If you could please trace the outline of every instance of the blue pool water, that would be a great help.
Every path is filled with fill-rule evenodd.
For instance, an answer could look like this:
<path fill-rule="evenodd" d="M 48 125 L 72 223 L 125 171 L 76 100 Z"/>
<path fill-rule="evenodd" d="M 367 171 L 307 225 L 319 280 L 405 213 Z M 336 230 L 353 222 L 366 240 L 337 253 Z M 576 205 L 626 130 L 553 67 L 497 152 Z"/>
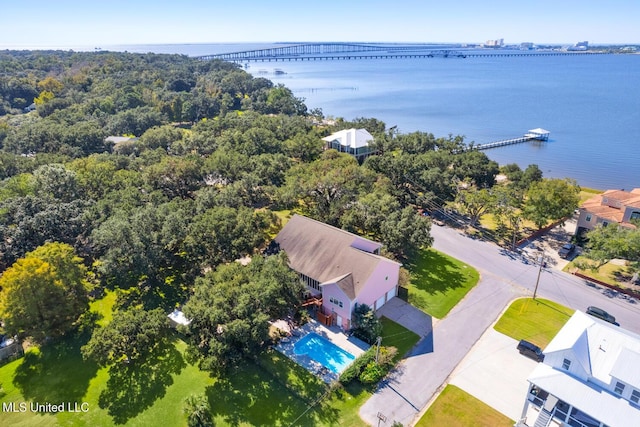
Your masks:
<path fill-rule="evenodd" d="M 346 368 L 356 357 L 349 353 L 322 337 L 314 333 L 310 333 L 294 344 L 294 353 L 298 355 L 306 355 L 335 373 L 338 374 Z"/>

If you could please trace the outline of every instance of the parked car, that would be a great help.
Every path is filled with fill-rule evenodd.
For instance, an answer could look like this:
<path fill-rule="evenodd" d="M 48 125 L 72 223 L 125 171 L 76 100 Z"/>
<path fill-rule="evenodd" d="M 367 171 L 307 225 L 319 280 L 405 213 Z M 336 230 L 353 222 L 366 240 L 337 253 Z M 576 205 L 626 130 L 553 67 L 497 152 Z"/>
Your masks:
<path fill-rule="evenodd" d="M 523 355 L 537 361 L 538 362 L 542 362 L 544 359 L 544 355 L 540 347 L 532 343 L 525 340 L 521 340 L 517 347 L 518 351 Z"/>
<path fill-rule="evenodd" d="M 575 251 L 576 247 L 575 245 L 571 243 L 566 243 L 568 244 L 563 245 L 558 251 L 559 256 L 564 259 L 566 259 Z"/>
<path fill-rule="evenodd" d="M 589 306 L 586 311 L 586 313 L 592 316 L 613 324 L 617 326 L 619 326 L 619 325 L 616 321 L 615 317 L 610 314 L 604 310 L 600 308 L 593 306 Z"/>

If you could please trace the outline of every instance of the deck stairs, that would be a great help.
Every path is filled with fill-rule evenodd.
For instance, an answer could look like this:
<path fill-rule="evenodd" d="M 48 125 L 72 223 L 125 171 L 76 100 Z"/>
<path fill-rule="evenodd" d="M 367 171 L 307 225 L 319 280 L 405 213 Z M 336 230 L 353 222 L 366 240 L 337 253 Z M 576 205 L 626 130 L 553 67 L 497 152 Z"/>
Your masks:
<path fill-rule="evenodd" d="M 552 413 L 545 409 L 546 408 L 541 408 L 541 410 L 533 427 L 548 427 L 551 422 L 552 418 Z"/>

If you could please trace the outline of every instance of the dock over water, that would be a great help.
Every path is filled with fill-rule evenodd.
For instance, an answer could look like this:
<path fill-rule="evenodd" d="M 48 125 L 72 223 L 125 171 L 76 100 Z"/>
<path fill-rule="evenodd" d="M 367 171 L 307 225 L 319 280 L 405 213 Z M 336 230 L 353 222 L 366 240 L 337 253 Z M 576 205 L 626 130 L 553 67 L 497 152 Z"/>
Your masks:
<path fill-rule="evenodd" d="M 541 141 L 548 141 L 549 136 L 550 132 L 541 128 L 537 128 L 530 130 L 521 137 L 497 141 L 484 144 L 475 145 L 470 149 L 479 150 L 483 150 L 516 144 L 534 140 Z"/>

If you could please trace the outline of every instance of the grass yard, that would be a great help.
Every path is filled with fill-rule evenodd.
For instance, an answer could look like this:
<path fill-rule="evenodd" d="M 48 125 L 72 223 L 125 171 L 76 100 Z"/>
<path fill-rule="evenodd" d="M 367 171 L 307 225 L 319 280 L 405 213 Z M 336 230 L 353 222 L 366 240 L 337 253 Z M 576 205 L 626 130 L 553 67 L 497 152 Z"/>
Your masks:
<path fill-rule="evenodd" d="M 479 279 L 479 273 L 472 267 L 454 258 L 433 249 L 419 251 L 418 257 L 407 265 L 411 275 L 409 290 L 409 303 L 436 318 L 441 319 L 476 285 Z"/>
<path fill-rule="evenodd" d="M 460 389 L 452 385 L 447 385 L 446 387 L 416 425 L 418 427 L 431 427 L 444 426 L 467 427 L 513 427 L 514 421 L 472 396 Z"/>
<path fill-rule="evenodd" d="M 575 311 L 551 301 L 543 299 L 522 298 L 514 301 L 505 312 L 495 325 L 494 329 L 499 332 L 517 340 L 524 339 L 533 343 L 544 349 L 551 340 L 568 320 Z"/>
<path fill-rule="evenodd" d="M 420 338 L 418 335 L 395 322 L 385 317 L 381 317 L 381 322 L 383 326 L 383 337 L 382 346 L 395 347 L 399 350 L 396 357 L 398 361 L 412 348 L 413 348 Z"/>
<path fill-rule="evenodd" d="M 163 350 L 147 363 L 136 365 L 119 365 L 103 368 L 82 359 L 80 348 L 89 338 L 85 335 L 71 336 L 53 345 L 30 349 L 24 357 L 0 367 L 0 379 L 4 392 L 0 397 L 0 403 L 16 402 L 67 402 L 88 403 L 88 412 L 48 414 L 0 412 L 0 425 L 41 426 L 111 426 L 115 425 L 138 426 L 162 425 L 186 426 L 186 417 L 182 412 L 184 399 L 191 394 L 205 394 L 208 398 L 215 424 L 239 426 L 262 425 L 277 426 L 300 425 L 328 426 L 335 425 L 364 426 L 358 415 L 359 407 L 371 396 L 372 390 L 355 384 L 330 390 L 321 380 L 287 358 L 272 350 L 265 351 L 255 363 L 248 362 L 225 377 L 214 377 L 187 362 L 185 355 L 186 343 L 175 333 Z M 418 336 L 387 319 L 383 319 L 383 345 L 395 345 L 402 355 L 417 342 Z M 100 322 L 108 318 L 115 299 L 108 292 L 104 299 L 91 304 L 91 310 L 103 316 Z"/>
<path fill-rule="evenodd" d="M 595 271 L 587 267 L 590 265 L 595 265 L 595 262 L 583 256 L 578 256 L 569 263 L 563 268 L 563 271 L 568 272 L 572 272 L 576 271 L 590 277 L 613 286 L 622 287 L 629 287 L 629 281 L 633 275 L 632 270 L 626 265 L 622 265 L 616 262 L 608 262 Z"/>
<path fill-rule="evenodd" d="M 584 203 L 587 200 L 598 194 L 604 193 L 603 192 L 603 191 L 595 189 L 583 187 L 581 187 L 579 195 L 580 200 L 579 203 L 580 204 Z"/>
<path fill-rule="evenodd" d="M 206 386 L 213 382 L 209 375 L 184 361 L 183 354 L 186 345 L 175 337 L 161 357 L 153 365 L 131 366 L 116 366 L 109 368 L 99 368 L 95 363 L 83 361 L 79 348 L 87 341 L 88 337 L 73 336 L 55 344 L 29 350 L 24 357 L 0 367 L 0 377 L 5 393 L 0 402 L 26 402 L 51 403 L 68 402 L 80 404 L 87 401 L 88 411 L 79 413 L 65 412 L 54 414 L 41 414 L 28 411 L 24 413 L 0 413 L 0 425 L 22 425 L 26 426 L 65 425 L 108 426 L 119 424 L 134 426 L 161 425 L 184 425 L 186 421 L 182 411 L 182 401 L 187 395 L 204 391 Z"/>

